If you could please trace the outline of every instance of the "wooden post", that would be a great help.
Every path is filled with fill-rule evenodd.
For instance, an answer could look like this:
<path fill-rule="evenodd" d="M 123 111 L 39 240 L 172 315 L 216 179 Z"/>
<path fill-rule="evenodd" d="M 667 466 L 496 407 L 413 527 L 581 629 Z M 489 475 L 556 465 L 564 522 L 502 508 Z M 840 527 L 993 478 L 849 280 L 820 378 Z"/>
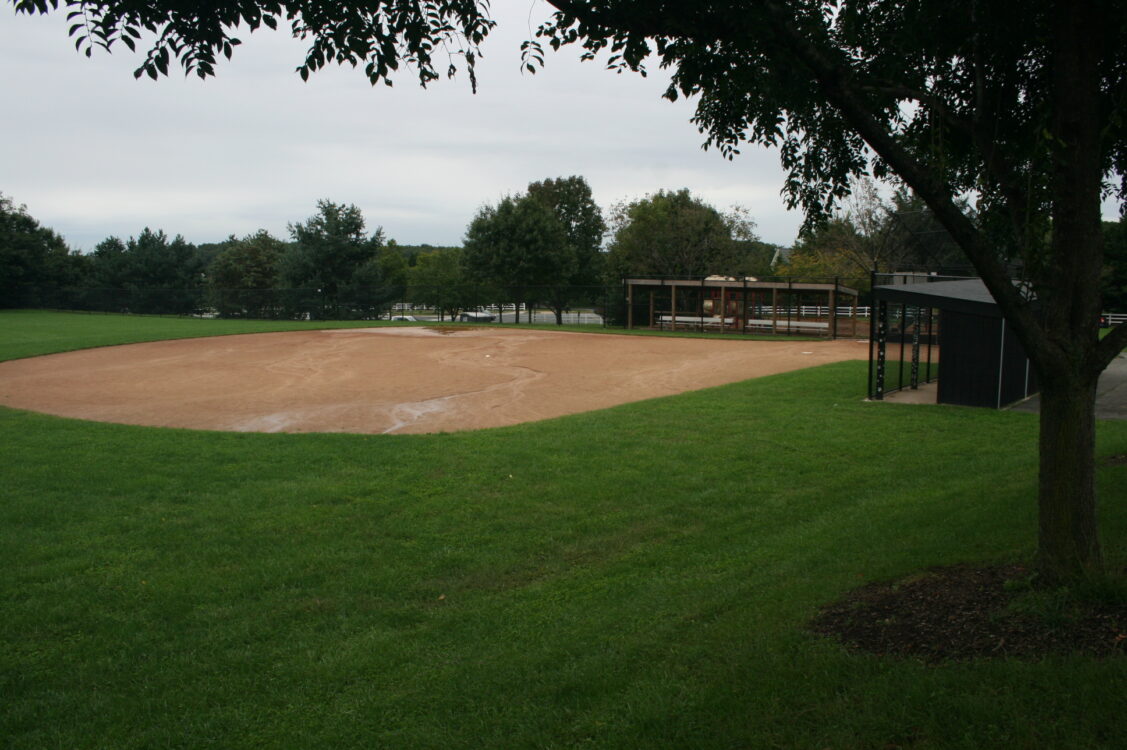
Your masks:
<path fill-rule="evenodd" d="M 741 327 L 742 333 L 746 335 L 747 331 L 748 307 L 748 296 L 747 277 L 745 276 L 743 280 L 742 301 L 742 320 Z"/>
<path fill-rule="evenodd" d="M 727 306 L 727 287 L 722 286 L 720 289 L 720 328 L 722 332 L 725 330 L 725 325 Z"/>
<path fill-rule="evenodd" d="M 627 281 L 627 329 L 633 329 L 633 285 Z"/>
<path fill-rule="evenodd" d="M 772 333 L 777 335 L 778 311 L 778 287 L 774 287 L 772 290 Z"/>
<path fill-rule="evenodd" d="M 674 283 L 671 287 L 671 330 L 676 331 L 676 313 L 677 303 L 676 284 Z"/>
<path fill-rule="evenodd" d="M 653 328 L 655 320 L 655 292 L 650 289 L 649 296 L 649 327 Z"/>
<path fill-rule="evenodd" d="M 834 282 L 834 286 L 829 292 L 829 322 L 828 329 L 831 341 L 837 339 L 836 310 L 836 292 L 838 281 L 835 276 Z"/>

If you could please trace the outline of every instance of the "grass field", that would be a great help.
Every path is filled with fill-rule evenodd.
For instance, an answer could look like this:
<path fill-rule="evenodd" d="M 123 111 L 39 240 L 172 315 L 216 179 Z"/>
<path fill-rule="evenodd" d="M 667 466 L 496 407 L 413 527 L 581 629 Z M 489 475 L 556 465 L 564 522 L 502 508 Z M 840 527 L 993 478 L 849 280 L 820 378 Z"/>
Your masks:
<path fill-rule="evenodd" d="M 1114 748 L 1127 736 L 1127 658 L 957 662 L 937 666 L 848 652 L 804 629 L 817 607 L 862 583 L 952 562 L 1028 560 L 1035 538 L 1036 417 L 1025 414 L 946 407 L 863 403 L 866 363 L 845 363 L 512 428 L 431 436 L 267 435 L 183 431 L 89 423 L 0 408 L 0 745 L 11 748 L 452 748 L 471 747 L 742 748 Z M 0 358 L 125 341 L 263 330 L 263 323 L 0 312 Z M 1110 565 L 1127 566 L 1127 465 L 1100 465 L 1102 532 Z M 1099 456 L 1127 453 L 1127 422 L 1099 424 Z"/>

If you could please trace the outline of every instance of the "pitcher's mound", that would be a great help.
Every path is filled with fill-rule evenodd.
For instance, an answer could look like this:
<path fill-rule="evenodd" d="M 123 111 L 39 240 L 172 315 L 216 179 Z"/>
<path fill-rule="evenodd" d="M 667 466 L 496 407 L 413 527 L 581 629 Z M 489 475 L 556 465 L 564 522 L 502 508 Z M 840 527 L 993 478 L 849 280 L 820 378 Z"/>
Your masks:
<path fill-rule="evenodd" d="M 867 358 L 867 345 L 853 341 L 815 342 L 714 340 L 555 332 L 501 328 L 465 328 L 444 334 L 419 326 L 241 335 L 168 341 L 92 349 L 0 363 L 0 404 L 69 417 L 131 424 L 235 431 L 296 432 L 423 433 L 495 427 L 548 418 L 842 360 Z"/>

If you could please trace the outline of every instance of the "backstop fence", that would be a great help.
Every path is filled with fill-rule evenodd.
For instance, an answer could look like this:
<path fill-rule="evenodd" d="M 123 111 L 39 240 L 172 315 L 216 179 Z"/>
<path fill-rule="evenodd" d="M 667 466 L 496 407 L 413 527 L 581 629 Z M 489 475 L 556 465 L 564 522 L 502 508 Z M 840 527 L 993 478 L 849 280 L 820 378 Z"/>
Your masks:
<path fill-rule="evenodd" d="M 502 289 L 481 285 L 450 285 L 439 287 L 412 287 L 350 286 L 337 289 L 319 288 L 275 288 L 231 289 L 210 287 L 186 288 L 132 285 L 125 287 L 26 287 L 11 289 L 0 302 L 0 308 L 52 309 L 85 312 L 227 318 L 294 320 L 377 320 L 408 316 L 422 321 L 473 320 L 477 322 L 561 323 L 575 325 L 621 325 L 625 312 L 621 286 L 563 286 Z"/>

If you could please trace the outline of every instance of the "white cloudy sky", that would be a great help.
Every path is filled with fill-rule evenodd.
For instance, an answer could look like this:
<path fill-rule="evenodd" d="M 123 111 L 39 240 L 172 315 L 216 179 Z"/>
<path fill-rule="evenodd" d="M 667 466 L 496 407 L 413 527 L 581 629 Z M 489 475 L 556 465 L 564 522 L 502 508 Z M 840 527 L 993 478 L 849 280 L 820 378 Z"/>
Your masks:
<path fill-rule="evenodd" d="M 661 189 L 687 188 L 722 210 L 736 203 L 749 209 L 764 240 L 791 244 L 802 216 L 786 210 L 778 192 L 783 180 L 775 152 L 749 147 L 733 163 L 700 148 L 703 138 L 689 122 L 693 106 L 660 98 L 666 76 L 655 68 L 648 78 L 606 71 L 601 63 L 579 63 L 577 49 L 548 54 L 547 68 L 535 76 L 520 74 L 519 46 L 550 8 L 537 0 L 500 0 L 492 6 L 498 26 L 485 44 L 476 97 L 464 77 L 423 90 L 406 75 L 391 89 L 370 86 L 359 70 L 332 68 L 303 81 L 294 72 L 305 48 L 286 32 L 245 34 L 233 61 L 220 66 L 217 77 L 203 81 L 177 73 L 156 82 L 132 78 L 140 58 L 123 49 L 88 59 L 76 53 L 66 34 L 65 16 L 18 17 L 7 3 L 0 8 L 0 99 L 5 103 L 0 125 L 0 191 L 67 239 L 72 247 L 89 251 L 106 236 L 131 237 L 148 225 L 199 243 L 264 229 L 285 238 L 288 223 L 307 219 L 321 198 L 359 206 L 373 229 L 377 224 L 401 244 L 459 244 L 476 209 L 541 178 L 578 174 L 586 177 L 602 207 Z"/>

